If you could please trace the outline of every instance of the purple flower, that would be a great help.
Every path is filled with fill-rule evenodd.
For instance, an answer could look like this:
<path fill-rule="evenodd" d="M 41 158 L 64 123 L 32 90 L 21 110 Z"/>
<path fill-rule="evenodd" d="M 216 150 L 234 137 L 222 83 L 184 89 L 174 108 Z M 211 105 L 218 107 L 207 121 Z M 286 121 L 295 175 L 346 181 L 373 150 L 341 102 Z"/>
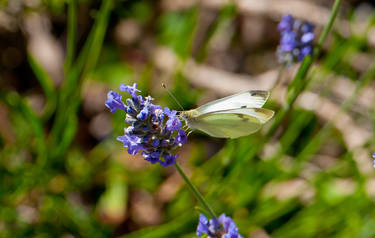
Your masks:
<path fill-rule="evenodd" d="M 220 226 L 217 220 L 216 219 L 212 219 L 208 220 L 206 216 L 204 214 L 200 214 L 199 219 L 196 235 L 200 237 L 201 236 L 204 234 L 206 234 L 209 236 L 215 236 L 220 230 Z"/>
<path fill-rule="evenodd" d="M 178 129 L 178 133 L 176 138 L 176 142 L 180 145 L 182 145 L 186 143 L 187 141 L 187 136 L 185 132 L 185 131 L 180 129 L 179 131 Z"/>
<path fill-rule="evenodd" d="M 196 235 L 200 237 L 201 236 L 203 235 L 201 234 L 210 234 L 209 226 L 209 222 L 207 218 L 202 214 L 201 215 L 200 213 L 199 220 L 197 228 Z"/>
<path fill-rule="evenodd" d="M 169 118 L 166 124 L 167 131 L 168 130 L 172 132 L 175 130 L 176 130 L 180 129 L 181 125 L 181 122 L 177 116 L 177 111 L 173 110 L 171 111 L 167 106 L 164 110 L 164 112 L 168 117 Z"/>
<path fill-rule="evenodd" d="M 292 51 L 297 47 L 298 43 L 297 38 L 297 34 L 294 32 L 284 32 L 281 37 L 280 43 L 280 47 L 282 51 L 288 51 L 286 52 Z"/>
<path fill-rule="evenodd" d="M 176 158 L 177 160 L 178 155 L 168 154 L 166 154 L 162 157 L 164 157 L 164 161 L 160 162 L 161 163 L 163 167 L 169 167 L 167 166 L 172 165 L 176 163 Z"/>
<path fill-rule="evenodd" d="M 122 101 L 122 97 L 117 93 L 113 91 L 111 91 L 107 94 L 107 98 L 109 98 L 106 100 L 105 105 L 109 108 L 112 113 L 116 111 L 118 109 L 122 110 L 126 110 L 126 106 L 125 105 Z"/>
<path fill-rule="evenodd" d="M 137 119 L 139 119 L 143 121 L 145 121 L 147 119 L 150 112 L 149 112 L 148 108 L 144 107 L 146 108 L 142 109 L 142 111 L 137 115 Z"/>
<path fill-rule="evenodd" d="M 313 41 L 314 39 L 314 33 L 310 32 L 303 34 L 301 38 L 301 43 L 303 44 L 307 44 Z"/>
<path fill-rule="evenodd" d="M 301 32 L 304 33 L 309 33 L 314 31 L 315 26 L 312 24 L 308 22 L 304 22 L 301 27 Z"/>
<path fill-rule="evenodd" d="M 282 19 L 278 25 L 278 29 L 280 32 L 287 31 L 291 31 L 292 29 L 293 24 L 294 20 L 292 16 L 288 14 L 289 15 L 284 15 L 282 18 Z"/>
<path fill-rule="evenodd" d="M 145 160 L 153 164 L 159 163 L 164 167 L 175 164 L 178 156 L 173 152 L 178 148 L 185 144 L 187 140 L 185 132 L 181 128 L 181 122 L 178 117 L 176 111 L 168 108 L 163 109 L 160 105 L 156 105 L 152 104 L 153 98 L 149 96 L 144 98 L 136 93 L 141 91 L 137 89 L 137 85 L 135 82 L 133 86 L 121 85 L 119 90 L 128 92 L 132 97 L 125 100 L 127 105 L 122 102 L 121 97 L 118 93 L 112 91 L 108 93 L 108 98 L 105 105 L 113 112 L 119 109 L 124 110 L 126 114 L 125 122 L 130 125 L 124 129 L 125 134 L 116 139 L 122 142 L 124 147 L 128 148 L 128 153 L 134 155 L 140 151 Z"/>
<path fill-rule="evenodd" d="M 307 22 L 303 22 L 295 19 L 290 15 L 284 15 L 278 26 L 281 35 L 280 44 L 277 50 L 277 55 L 280 63 L 287 65 L 303 60 L 307 55 L 312 55 L 313 51 L 313 41 L 315 36 L 313 32 L 315 26 Z"/>
<path fill-rule="evenodd" d="M 136 88 L 137 87 L 137 83 L 134 83 L 133 86 L 128 86 L 124 84 L 121 84 L 120 86 L 120 90 L 123 91 L 127 91 L 132 97 L 133 98 L 137 98 L 137 92 L 139 92 L 141 91 Z"/>
<path fill-rule="evenodd" d="M 235 226 L 235 223 L 230 217 L 225 215 L 226 214 L 222 214 L 218 219 L 220 223 L 221 223 L 223 227 L 225 232 L 228 232 L 230 227 L 234 224 Z"/>
<path fill-rule="evenodd" d="M 225 234 L 224 234 L 223 238 L 238 238 L 243 237 L 238 233 L 238 229 L 235 224 L 232 223 L 228 229 L 227 233 Z"/>
<path fill-rule="evenodd" d="M 141 143 L 140 145 L 141 140 L 142 139 L 138 137 L 133 135 L 126 134 L 123 136 L 116 137 L 118 138 L 116 139 L 122 142 L 123 142 L 123 146 L 128 148 L 128 153 L 134 155 L 138 153 L 138 150 L 142 150 L 143 148 Z"/>
<path fill-rule="evenodd" d="M 302 61 L 304 57 L 308 55 L 312 55 L 313 51 L 313 50 L 312 46 L 308 46 L 310 45 L 306 46 L 302 48 L 300 53 L 299 56 L 299 60 Z"/>
<path fill-rule="evenodd" d="M 238 233 L 238 229 L 234 221 L 229 217 L 224 214 L 223 214 L 218 218 L 220 219 L 212 219 L 208 220 L 203 214 L 200 214 L 199 220 L 197 228 L 196 235 L 200 237 L 204 234 L 207 234 L 208 237 L 212 237 L 233 238 L 244 238 L 239 234 Z"/>
<path fill-rule="evenodd" d="M 145 152 L 142 152 L 142 155 L 145 159 L 146 160 L 153 164 L 158 163 L 156 162 L 160 162 L 159 158 L 160 156 L 160 152 L 156 151 L 156 152 L 149 153 Z"/>

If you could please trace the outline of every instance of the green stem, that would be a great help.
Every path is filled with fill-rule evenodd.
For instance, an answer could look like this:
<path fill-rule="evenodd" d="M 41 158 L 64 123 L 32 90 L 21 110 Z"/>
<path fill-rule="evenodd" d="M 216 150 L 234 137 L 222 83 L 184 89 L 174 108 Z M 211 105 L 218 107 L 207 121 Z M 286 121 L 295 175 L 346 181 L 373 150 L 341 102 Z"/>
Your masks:
<path fill-rule="evenodd" d="M 178 164 L 176 162 L 175 166 L 177 170 L 190 188 L 196 197 L 201 203 L 213 219 L 217 217 L 214 211 L 213 210 L 205 200 L 198 190 L 195 186 L 189 179 Z"/>
<path fill-rule="evenodd" d="M 46 122 L 51 117 L 55 110 L 56 106 L 56 94 L 54 85 L 50 77 L 43 67 L 40 65 L 30 52 L 28 52 L 27 55 L 28 61 L 31 68 L 33 72 L 40 84 L 44 92 L 46 99 L 46 104 L 43 110 L 43 111 L 41 118 L 42 122 Z"/>
<path fill-rule="evenodd" d="M 314 51 L 313 59 L 315 59 L 319 54 L 321 50 L 323 44 L 328 34 L 332 27 L 336 17 L 338 13 L 339 7 L 342 1 L 343 0 L 336 0 L 334 3 L 328 23 L 323 30 L 321 35 L 315 48 Z"/>
<path fill-rule="evenodd" d="M 77 25 L 77 7 L 76 2 L 75 0 L 71 0 L 69 1 L 68 10 L 68 24 L 67 45 L 67 55 L 65 61 L 65 73 L 68 73 L 70 70 L 73 62 L 75 49 Z"/>

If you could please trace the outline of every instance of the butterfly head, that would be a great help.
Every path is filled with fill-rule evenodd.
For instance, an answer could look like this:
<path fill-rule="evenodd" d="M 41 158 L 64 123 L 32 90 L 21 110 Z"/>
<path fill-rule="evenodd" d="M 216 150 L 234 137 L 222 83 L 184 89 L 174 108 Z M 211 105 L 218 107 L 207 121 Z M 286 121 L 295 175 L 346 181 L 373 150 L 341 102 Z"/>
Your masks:
<path fill-rule="evenodd" d="M 182 120 L 187 121 L 191 119 L 192 115 L 191 110 L 187 110 L 189 111 L 180 111 L 178 115 L 181 121 Z"/>
<path fill-rule="evenodd" d="M 199 113 L 198 111 L 193 109 L 193 110 L 182 111 L 179 113 L 179 117 L 180 119 L 185 121 L 188 126 L 193 122 L 195 118 Z"/>

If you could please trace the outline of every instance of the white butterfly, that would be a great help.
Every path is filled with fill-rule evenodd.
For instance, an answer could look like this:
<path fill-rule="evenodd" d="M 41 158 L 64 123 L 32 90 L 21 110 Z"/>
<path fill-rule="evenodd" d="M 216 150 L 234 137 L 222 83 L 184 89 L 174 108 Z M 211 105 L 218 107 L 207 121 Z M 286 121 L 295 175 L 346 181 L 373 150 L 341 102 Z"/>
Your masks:
<path fill-rule="evenodd" d="M 180 112 L 180 117 L 185 120 L 187 125 L 192 129 L 197 129 L 202 131 L 213 137 L 228 138 L 235 138 L 251 134 L 259 130 L 263 124 L 264 124 L 273 117 L 275 111 L 261 108 L 267 100 L 269 96 L 269 92 L 260 90 L 252 90 L 230 96 L 210 102 L 195 109 Z"/>

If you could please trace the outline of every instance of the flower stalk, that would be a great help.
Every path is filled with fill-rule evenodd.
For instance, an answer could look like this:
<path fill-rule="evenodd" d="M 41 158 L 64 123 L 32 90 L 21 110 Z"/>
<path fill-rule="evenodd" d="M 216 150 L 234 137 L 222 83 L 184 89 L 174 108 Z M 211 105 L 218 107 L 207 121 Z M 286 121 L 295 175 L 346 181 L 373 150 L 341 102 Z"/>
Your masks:
<path fill-rule="evenodd" d="M 190 188 L 194 195 L 200 202 L 213 219 L 214 219 L 217 217 L 215 213 L 208 203 L 206 202 L 204 198 L 195 186 L 189 179 L 180 166 L 176 163 L 174 165 L 179 173 L 186 183 Z"/>

